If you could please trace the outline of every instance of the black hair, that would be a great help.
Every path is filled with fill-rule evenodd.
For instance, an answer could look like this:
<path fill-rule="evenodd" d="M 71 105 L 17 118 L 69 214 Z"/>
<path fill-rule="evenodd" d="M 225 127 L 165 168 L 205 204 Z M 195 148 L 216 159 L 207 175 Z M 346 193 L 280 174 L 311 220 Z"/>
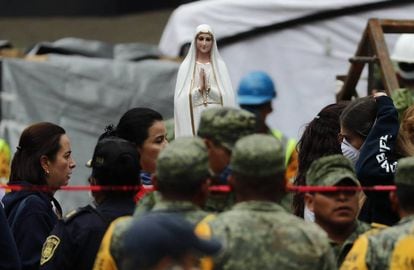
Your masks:
<path fill-rule="evenodd" d="M 297 145 L 298 157 L 298 172 L 295 181 L 295 185 L 306 185 L 306 173 L 313 161 L 321 157 L 336 154 L 342 154 L 341 148 L 338 139 L 338 134 L 340 131 L 340 124 L 339 119 L 342 111 L 344 110 L 348 103 L 346 102 L 341 102 L 337 103 L 331 104 L 323 108 L 313 120 L 308 123 Z M 294 195 L 293 204 L 294 214 L 303 218 L 304 204 L 304 193 L 298 193 Z"/>
<path fill-rule="evenodd" d="M 340 116 L 340 122 L 341 126 L 345 128 L 349 131 L 361 137 L 365 140 L 369 133 L 376 119 L 377 113 L 377 105 L 374 97 L 370 96 L 365 97 L 352 100 L 343 111 Z"/>
<path fill-rule="evenodd" d="M 140 171 L 141 169 L 139 161 L 139 155 L 136 149 L 135 144 L 121 138 L 112 136 L 107 136 L 100 139 L 98 142 L 94 152 L 94 158 L 92 161 L 92 176 L 97 180 L 98 184 L 106 186 L 136 186 L 140 185 Z M 128 195 L 133 196 L 137 193 L 132 189 L 131 191 L 109 191 L 104 193 L 112 197 L 119 196 L 119 197 Z M 101 159 L 105 159 L 108 163 L 102 166 L 96 164 L 95 155 L 98 155 Z"/>
<path fill-rule="evenodd" d="M 129 110 L 122 116 L 116 128 L 115 132 L 110 134 L 116 133 L 117 136 L 131 142 L 135 143 L 138 147 L 142 147 L 143 143 L 148 137 L 148 131 L 151 126 L 157 121 L 162 121 L 163 119 L 162 115 L 156 111 L 146 108 L 137 107 Z"/>
<path fill-rule="evenodd" d="M 65 134 L 65 130 L 61 127 L 55 124 L 47 122 L 40 122 L 27 127 L 22 133 L 19 140 L 19 144 L 12 160 L 11 165 L 10 183 L 18 181 L 26 181 L 36 185 L 46 185 L 46 174 L 41 165 L 40 158 L 45 155 L 49 160 L 54 161 L 57 153 L 61 147 L 60 143 L 60 139 L 63 134 Z"/>

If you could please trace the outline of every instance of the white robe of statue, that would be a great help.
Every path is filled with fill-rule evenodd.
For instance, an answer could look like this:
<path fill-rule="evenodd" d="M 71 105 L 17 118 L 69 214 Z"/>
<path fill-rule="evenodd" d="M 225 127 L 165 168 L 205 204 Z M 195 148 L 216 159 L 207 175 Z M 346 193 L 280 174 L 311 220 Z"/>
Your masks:
<path fill-rule="evenodd" d="M 186 136 L 192 136 L 196 135 L 200 118 L 202 111 L 208 108 L 225 106 L 228 107 L 236 107 L 236 102 L 234 93 L 226 66 L 218 52 L 215 38 L 210 26 L 204 24 L 197 27 L 196 32 L 188 53 L 181 65 L 178 72 L 177 80 L 174 97 L 174 112 L 175 138 Z M 206 63 L 197 62 L 197 47 L 196 42 L 197 36 L 201 33 L 207 33 L 211 35 L 213 39 L 210 54 L 210 61 Z M 204 90 L 201 90 L 203 85 L 201 74 L 204 70 Z"/>

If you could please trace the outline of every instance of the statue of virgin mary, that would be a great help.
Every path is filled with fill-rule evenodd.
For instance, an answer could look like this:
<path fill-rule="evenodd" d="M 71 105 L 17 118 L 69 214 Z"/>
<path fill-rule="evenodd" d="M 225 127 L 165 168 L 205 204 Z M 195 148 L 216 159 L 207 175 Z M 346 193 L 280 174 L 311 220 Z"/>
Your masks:
<path fill-rule="evenodd" d="M 236 107 L 236 103 L 235 96 L 225 63 L 220 56 L 217 47 L 216 41 L 212 30 L 209 25 L 203 24 L 196 27 L 196 32 L 188 53 L 180 67 L 178 73 L 174 97 L 174 113 L 175 135 L 176 138 L 183 136 L 195 136 L 198 128 L 201 112 L 207 108 L 224 106 L 229 107 Z"/>

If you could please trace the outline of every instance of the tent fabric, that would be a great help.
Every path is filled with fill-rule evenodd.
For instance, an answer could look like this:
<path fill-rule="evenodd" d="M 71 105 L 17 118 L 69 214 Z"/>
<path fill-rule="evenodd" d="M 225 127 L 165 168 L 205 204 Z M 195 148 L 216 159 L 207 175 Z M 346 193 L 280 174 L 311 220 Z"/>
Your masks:
<path fill-rule="evenodd" d="M 278 90 L 278 98 L 273 101 L 274 110 L 267 119 L 270 126 L 281 130 L 291 137 L 299 138 L 305 125 L 326 105 L 335 101 L 335 94 L 338 89 L 336 75 L 345 75 L 349 67 L 348 59 L 354 55 L 369 18 L 411 19 L 414 11 L 414 3 L 402 3 L 401 6 L 394 6 L 346 15 L 331 19 L 318 21 L 264 34 L 219 48 L 220 53 L 228 67 L 234 90 L 238 88 L 238 83 L 243 76 L 254 70 L 261 70 L 267 72 L 273 78 Z M 259 1 L 239 0 L 206 0 L 180 6 L 172 14 L 165 28 L 159 44 L 160 53 L 170 56 L 177 56 L 182 45 L 190 41 L 197 25 L 204 23 L 211 25 L 218 39 L 260 27 L 298 18 L 323 11 L 363 4 L 376 3 L 385 1 L 333 0 L 318 0 L 314 1 L 300 0 L 263 0 Z M 386 38 L 389 49 L 393 48 L 397 35 L 387 35 Z M 366 95 L 366 84 L 363 80 L 358 87 L 359 95 Z"/>
<path fill-rule="evenodd" d="M 78 38 L 69 37 L 67 38 L 60 39 L 54 42 L 41 42 L 35 45 L 28 53 L 28 55 L 50 54 L 52 53 L 68 55 L 77 55 L 98 58 L 128 60 L 133 60 L 152 59 L 159 58 L 160 53 L 157 47 L 148 44 L 138 43 L 112 44 L 100 41 L 80 39 Z"/>
<path fill-rule="evenodd" d="M 76 185 L 84 185 L 91 171 L 83 165 L 91 158 L 98 137 L 104 130 L 105 126 L 112 124 L 116 125 L 122 114 L 132 107 L 149 107 L 158 111 L 167 119 L 173 116 L 173 105 L 174 87 L 179 64 L 175 62 L 156 60 L 147 60 L 135 62 L 74 56 L 49 55 L 48 60 L 44 62 L 37 62 L 14 59 L 4 59 L 2 65 L 2 119 L 0 127 L 0 135 L 10 143 L 11 149 L 16 149 L 20 134 L 25 127 L 33 122 L 47 121 L 62 125 L 71 139 L 73 155 L 77 164 L 69 184 Z M 85 204 L 88 200 L 86 193 L 77 193 L 59 192 L 58 196 L 66 198 L 62 204 L 66 210 Z"/>
<path fill-rule="evenodd" d="M 197 2 L 183 5 L 174 10 L 166 26 L 159 45 L 160 49 L 165 55 L 173 57 L 178 55 L 180 46 L 191 41 L 196 26 L 203 23 L 209 24 L 213 29 L 218 39 L 258 27 L 286 21 L 302 17 L 317 12 L 362 4 L 380 2 L 377 0 L 317 0 L 312 1 L 304 0 L 262 0 L 258 1 L 244 0 L 205 0 Z"/>

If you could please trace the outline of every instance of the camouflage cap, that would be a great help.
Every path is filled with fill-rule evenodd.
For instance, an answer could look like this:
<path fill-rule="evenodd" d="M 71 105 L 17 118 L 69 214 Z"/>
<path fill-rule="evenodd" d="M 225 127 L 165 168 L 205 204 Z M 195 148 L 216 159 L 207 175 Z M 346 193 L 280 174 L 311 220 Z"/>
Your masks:
<path fill-rule="evenodd" d="M 258 134 L 254 134 L 241 138 L 234 147 L 230 164 L 233 172 L 238 173 L 244 176 L 250 176 L 265 177 L 275 175 L 285 170 L 284 161 L 285 157 L 283 147 L 280 141 L 270 135 Z"/>
<path fill-rule="evenodd" d="M 333 186 L 337 184 L 341 181 L 345 179 L 351 179 L 358 187 L 360 184 L 358 180 L 357 180 L 354 168 L 350 160 L 342 155 L 338 154 L 336 155 L 331 155 L 320 158 L 312 162 L 312 163 L 306 174 L 306 180 L 308 185 L 313 186 Z"/>
<path fill-rule="evenodd" d="M 221 107 L 219 108 L 209 108 L 202 112 L 198 132 L 199 137 L 211 139 L 220 144 L 229 150 L 232 150 L 237 140 L 244 136 L 252 134 L 255 132 L 255 115 L 245 110 L 226 107 Z"/>
<path fill-rule="evenodd" d="M 208 157 L 207 149 L 204 143 L 200 138 L 194 137 L 184 137 L 175 139 L 158 155 L 156 173 L 158 182 L 169 183 L 183 183 L 184 186 L 187 181 L 198 181 L 209 176 Z"/>
<path fill-rule="evenodd" d="M 414 157 L 406 157 L 406 158 L 399 159 L 394 181 L 396 185 L 400 184 L 412 186 L 414 186 Z"/>

